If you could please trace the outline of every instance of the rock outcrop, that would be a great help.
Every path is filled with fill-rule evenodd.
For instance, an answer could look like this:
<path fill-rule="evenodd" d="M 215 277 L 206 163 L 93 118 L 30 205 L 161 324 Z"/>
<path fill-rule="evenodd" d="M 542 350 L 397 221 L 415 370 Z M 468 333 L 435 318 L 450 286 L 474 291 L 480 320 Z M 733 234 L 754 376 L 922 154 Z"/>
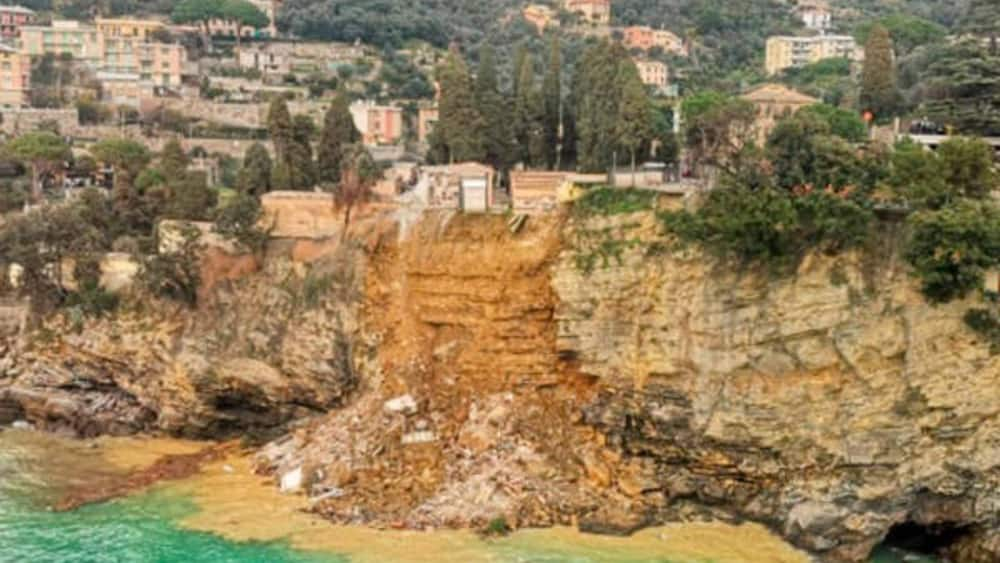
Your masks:
<path fill-rule="evenodd" d="M 807 258 L 794 276 L 773 279 L 723 266 L 701 256 L 637 245 L 622 254 L 621 263 L 583 275 L 569 248 L 554 271 L 560 355 L 576 358 L 580 372 L 599 379 L 600 396 L 585 408 L 586 421 L 601 431 L 626 463 L 642 468 L 639 482 L 617 480 L 617 488 L 642 498 L 659 519 L 671 519 L 690 505 L 766 523 L 797 545 L 834 560 L 861 561 L 895 524 L 946 527 L 994 535 L 991 542 L 978 542 L 983 552 L 994 545 L 1000 514 L 1000 360 L 962 324 L 967 303 L 935 307 L 926 303 L 890 248 L 876 261 L 857 256 Z M 594 219 L 586 228 L 648 243 L 661 242 L 649 216 Z M 999 560 L 995 550 L 968 560 Z"/>
<path fill-rule="evenodd" d="M 274 431 L 286 423 L 324 412 L 341 404 L 358 382 L 353 370 L 361 278 L 355 276 L 362 261 L 343 253 L 308 267 L 282 259 L 272 260 L 267 271 L 219 286 L 196 312 L 169 303 L 146 303 L 134 299 L 116 316 L 76 324 L 59 316 L 48 321 L 45 326 L 23 338 L 19 346 L 10 345 L 0 363 L 0 403 L 43 429 L 69 432 L 83 436 L 161 431 L 183 436 L 215 438 Z"/>

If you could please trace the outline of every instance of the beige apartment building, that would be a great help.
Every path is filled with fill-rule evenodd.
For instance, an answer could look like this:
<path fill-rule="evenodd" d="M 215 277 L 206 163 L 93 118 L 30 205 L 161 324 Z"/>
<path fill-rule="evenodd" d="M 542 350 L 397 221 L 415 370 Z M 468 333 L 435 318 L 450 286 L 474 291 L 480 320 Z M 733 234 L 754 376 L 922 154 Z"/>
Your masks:
<path fill-rule="evenodd" d="M 852 36 L 827 35 L 810 37 L 776 36 L 768 39 L 766 45 L 766 58 L 765 67 L 768 75 L 774 75 L 788 68 L 799 67 L 829 58 L 846 58 L 853 61 L 859 61 L 864 57 Z"/>
<path fill-rule="evenodd" d="M 563 10 L 580 15 L 586 22 L 597 25 L 609 25 L 611 21 L 611 0 L 564 0 L 563 5 Z"/>
<path fill-rule="evenodd" d="M 28 106 L 30 102 L 30 88 L 31 60 L 29 56 L 9 46 L 0 44 L 0 106 L 8 108 L 19 108 Z"/>
<path fill-rule="evenodd" d="M 655 87 L 659 91 L 665 90 L 667 86 L 669 78 L 669 70 L 666 64 L 658 61 L 646 60 L 634 60 L 635 64 L 639 72 L 640 77 L 644 85 Z"/>

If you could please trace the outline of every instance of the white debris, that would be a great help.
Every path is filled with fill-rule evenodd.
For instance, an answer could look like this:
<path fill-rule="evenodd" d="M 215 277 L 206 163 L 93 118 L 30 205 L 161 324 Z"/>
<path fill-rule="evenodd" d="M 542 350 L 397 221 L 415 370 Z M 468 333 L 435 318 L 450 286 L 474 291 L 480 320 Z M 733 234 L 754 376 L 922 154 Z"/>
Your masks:
<path fill-rule="evenodd" d="M 384 410 L 391 413 L 404 413 L 411 414 L 417 412 L 417 404 L 414 398 L 411 395 L 407 394 L 392 399 L 384 403 Z"/>
<path fill-rule="evenodd" d="M 303 471 L 301 466 L 281 476 L 280 489 L 282 493 L 294 493 L 301 490 L 303 482 Z"/>
<path fill-rule="evenodd" d="M 26 421 L 22 420 L 18 420 L 13 422 L 11 426 L 13 429 L 24 430 L 33 430 L 34 428 L 32 424 Z"/>
<path fill-rule="evenodd" d="M 403 435 L 401 442 L 404 445 L 408 445 L 430 443 L 437 440 L 436 436 L 434 432 L 424 430 L 426 431 L 416 431 Z"/>

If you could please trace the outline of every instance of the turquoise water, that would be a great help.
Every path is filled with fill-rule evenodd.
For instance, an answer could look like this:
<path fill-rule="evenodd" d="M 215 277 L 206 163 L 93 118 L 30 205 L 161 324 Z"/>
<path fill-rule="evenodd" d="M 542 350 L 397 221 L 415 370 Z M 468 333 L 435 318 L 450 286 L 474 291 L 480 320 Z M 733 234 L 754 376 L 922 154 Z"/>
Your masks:
<path fill-rule="evenodd" d="M 195 511 L 195 506 L 184 497 L 160 490 L 114 502 L 90 506 L 68 513 L 53 513 L 46 508 L 65 487 L 117 478 L 116 474 L 102 467 L 84 451 L 65 451 L 61 442 L 39 435 L 28 438 L 14 433 L 0 434 L 0 562 L 7 563 L 146 563 L 337 563 L 348 559 L 330 554 L 313 554 L 294 551 L 281 544 L 231 543 L 210 534 L 181 530 L 175 522 Z"/>
<path fill-rule="evenodd" d="M 198 510 L 192 499 L 165 486 L 143 494 L 66 513 L 53 513 L 46 508 L 68 488 L 99 486 L 102 482 L 120 479 L 121 475 L 109 469 L 102 457 L 84 444 L 56 439 L 41 434 L 0 431 L 0 563 L 341 563 L 353 559 L 342 554 L 295 550 L 286 543 L 234 542 L 215 535 L 183 529 L 178 523 Z M 502 541 L 478 543 L 471 551 L 457 551 L 460 560 L 513 563 L 701 563 L 713 560 L 665 557 L 661 554 L 636 555 L 636 551 L 607 546 L 583 547 L 572 539 L 540 537 L 527 532 Z M 930 559 L 904 559 L 904 553 L 883 549 L 873 558 L 871 563 L 934 562 Z M 378 557 L 387 551 L 376 544 L 364 548 L 365 561 L 392 563 L 393 557 Z M 749 554 L 745 556 L 748 563 L 767 560 Z M 434 554 L 417 557 L 413 561 L 433 561 Z"/>

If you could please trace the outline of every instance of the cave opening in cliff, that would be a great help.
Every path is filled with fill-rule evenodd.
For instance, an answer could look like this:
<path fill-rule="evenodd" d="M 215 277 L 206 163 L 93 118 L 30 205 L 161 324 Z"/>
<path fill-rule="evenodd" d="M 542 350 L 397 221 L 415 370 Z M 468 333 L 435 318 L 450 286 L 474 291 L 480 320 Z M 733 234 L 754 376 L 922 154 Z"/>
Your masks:
<path fill-rule="evenodd" d="M 907 552 L 928 555 L 942 555 L 956 542 L 971 531 L 970 527 L 948 522 L 925 525 L 910 521 L 906 521 L 892 526 L 880 547 L 903 550 Z"/>

